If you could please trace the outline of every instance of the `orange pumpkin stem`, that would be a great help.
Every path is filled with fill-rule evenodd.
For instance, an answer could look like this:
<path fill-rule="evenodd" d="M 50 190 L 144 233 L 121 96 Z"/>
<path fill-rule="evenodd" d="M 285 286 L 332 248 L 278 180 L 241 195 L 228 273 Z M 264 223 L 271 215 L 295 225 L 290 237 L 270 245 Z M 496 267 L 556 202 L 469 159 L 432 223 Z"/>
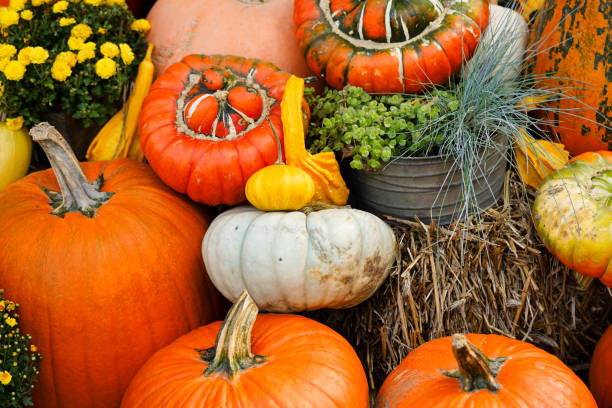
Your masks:
<path fill-rule="evenodd" d="M 59 132 L 47 122 L 43 122 L 31 128 L 30 133 L 33 140 L 40 144 L 49 160 L 60 187 L 60 193 L 44 190 L 50 198 L 54 210 L 50 213 L 61 217 L 68 212 L 78 211 L 89 217 L 93 217 L 95 210 L 107 202 L 114 193 L 100 191 L 103 184 L 103 179 L 102 175 L 92 183 L 89 182 L 69 145 Z"/>
<path fill-rule="evenodd" d="M 203 360 L 209 364 L 203 374 L 207 376 L 217 373 L 225 373 L 229 378 L 233 378 L 237 373 L 250 367 L 263 363 L 267 357 L 253 354 L 251 350 L 251 332 L 258 313 L 258 308 L 246 290 L 245 290 L 229 311 L 219 331 L 214 348 L 206 350 L 197 350 Z"/>
<path fill-rule="evenodd" d="M 501 384 L 495 379 L 507 358 L 505 357 L 490 359 L 485 356 L 483 352 L 467 340 L 464 334 L 454 334 L 452 337 L 452 343 L 453 353 L 458 364 L 458 369 L 454 370 L 442 370 L 442 373 L 446 376 L 459 379 L 463 391 L 468 392 L 486 389 L 493 392 L 501 389 Z"/>

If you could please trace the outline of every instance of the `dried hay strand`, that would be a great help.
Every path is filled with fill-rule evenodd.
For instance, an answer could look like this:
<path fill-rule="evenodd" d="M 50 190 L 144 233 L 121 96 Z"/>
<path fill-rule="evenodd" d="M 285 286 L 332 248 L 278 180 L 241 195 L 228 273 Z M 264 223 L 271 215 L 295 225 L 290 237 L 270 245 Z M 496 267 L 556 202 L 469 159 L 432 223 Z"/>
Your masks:
<path fill-rule="evenodd" d="M 482 213 L 480 221 L 474 218 L 448 227 L 439 227 L 415 221 L 391 219 L 399 242 L 394 270 L 372 298 L 349 310 L 324 310 L 308 313 L 308 316 L 328 325 L 343 335 L 355 348 L 366 370 L 370 387 L 377 391 L 386 376 L 412 349 L 429 340 L 454 333 L 474 332 L 499 334 L 530 342 L 554 354 L 585 378 L 592 352 L 598 339 L 612 321 L 612 292 L 596 280 L 583 288 L 575 278 L 574 273 L 564 266 L 542 246 L 533 225 L 531 216 L 532 192 L 526 192 L 515 173 L 507 173 L 503 198 L 497 206 Z"/>

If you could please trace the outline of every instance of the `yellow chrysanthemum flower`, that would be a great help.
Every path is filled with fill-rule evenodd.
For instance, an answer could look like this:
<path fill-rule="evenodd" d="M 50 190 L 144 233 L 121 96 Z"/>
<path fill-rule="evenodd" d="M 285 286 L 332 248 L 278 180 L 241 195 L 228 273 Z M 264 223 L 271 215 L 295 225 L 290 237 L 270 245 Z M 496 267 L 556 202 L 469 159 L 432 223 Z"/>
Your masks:
<path fill-rule="evenodd" d="M 66 0 L 61 0 L 59 1 L 53 5 L 52 9 L 53 13 L 60 13 L 64 12 L 67 8 L 69 4 Z"/>
<path fill-rule="evenodd" d="M 17 323 L 16 319 L 11 317 L 7 317 L 5 321 L 7 322 L 5 323 L 11 327 L 14 327 Z M 11 119 L 7 119 L 7 126 L 10 130 L 10 127 L 9 122 Z M 11 129 L 12 130 L 17 130 L 22 127 L 21 126 L 17 129 Z M 20 119 L 23 120 L 23 118 Z M 17 119 L 19 118 L 14 118 Z"/>
<path fill-rule="evenodd" d="M 11 382 L 12 378 L 12 376 L 9 372 L 5 371 L 1 371 L 0 374 L 0 383 L 4 384 L 2 385 L 7 385 Z"/>
<path fill-rule="evenodd" d="M 71 68 L 75 66 L 77 61 L 77 57 L 75 53 L 68 51 L 61 53 L 57 55 L 55 60 L 54 63 L 61 62 L 61 63 L 65 63 L 67 65 Z"/>
<path fill-rule="evenodd" d="M 72 28 L 71 32 L 71 36 L 74 37 L 79 38 L 83 40 L 87 39 L 88 37 L 92 35 L 92 28 L 85 24 L 77 24 Z"/>
<path fill-rule="evenodd" d="M 137 19 L 131 24 L 130 28 L 135 31 L 143 33 L 143 34 L 148 32 L 151 28 L 151 26 L 149 22 L 145 19 Z"/>
<path fill-rule="evenodd" d="M 65 27 L 76 23 L 76 20 L 73 18 L 62 17 L 59 21 L 60 26 Z"/>
<path fill-rule="evenodd" d="M 10 301 L 9 301 L 6 308 L 8 310 L 6 311 L 11 311 L 15 310 L 15 303 Z"/>
<path fill-rule="evenodd" d="M 121 5 L 125 4 L 125 0 L 106 0 L 106 4 L 110 6 L 117 5 Z"/>
<path fill-rule="evenodd" d="M 32 49 L 29 56 L 31 63 L 36 64 L 41 64 L 45 62 L 48 58 L 49 56 L 49 52 L 45 49 L 43 47 L 37 46 L 33 48 Z"/>
<path fill-rule="evenodd" d="M 9 130 L 17 131 L 18 130 L 22 128 L 24 121 L 23 116 L 19 116 L 15 118 L 7 118 L 6 121 L 6 125 Z M 15 324 L 8 323 L 10 318 L 6 320 L 8 325 L 12 327 L 16 324 L 16 323 L 15 319 L 11 319 L 13 320 Z"/>
<path fill-rule="evenodd" d="M 30 348 L 31 352 L 37 352 L 38 350 L 37 346 L 36 346 L 32 344 L 31 343 Z"/>
<path fill-rule="evenodd" d="M 12 9 L 6 9 L 1 13 L 0 14 L 0 26 L 4 27 L 8 27 L 14 25 L 18 23 L 20 17 L 18 12 Z"/>
<path fill-rule="evenodd" d="M 9 4 L 9 8 L 11 8 L 16 11 L 19 11 L 24 9 L 26 0 L 10 0 Z"/>
<path fill-rule="evenodd" d="M 19 50 L 19 52 L 17 58 L 17 60 L 26 66 L 31 62 L 30 58 L 30 54 L 33 49 L 34 48 L 29 46 Z"/>
<path fill-rule="evenodd" d="M 22 79 L 25 74 L 26 70 L 26 66 L 22 63 L 16 60 L 13 60 L 8 63 L 4 69 L 4 74 L 8 80 L 18 81 Z"/>
<path fill-rule="evenodd" d="M 119 49 L 116 44 L 109 42 L 104 42 L 100 47 L 100 51 L 102 55 L 109 58 L 113 58 L 119 55 Z"/>
<path fill-rule="evenodd" d="M 71 36 L 68 40 L 67 42 L 69 49 L 74 50 L 80 50 L 84 44 L 84 39 L 76 37 Z"/>
<path fill-rule="evenodd" d="M 1 59 L 0 60 L 0 71 L 2 71 L 3 72 L 5 68 L 11 60 L 9 59 L 11 58 L 3 58 Z"/>
<path fill-rule="evenodd" d="M 72 72 L 71 67 L 66 63 L 62 61 L 59 61 L 56 59 L 51 68 L 52 78 L 58 81 L 62 82 L 66 80 L 70 76 Z"/>
<path fill-rule="evenodd" d="M 94 42 L 87 42 L 82 46 L 77 55 L 77 59 L 79 63 L 81 63 L 87 60 L 91 59 L 95 57 L 95 53 L 96 45 Z"/>
<path fill-rule="evenodd" d="M 42 5 L 48 2 L 48 0 L 32 0 L 32 6 L 37 7 Z"/>
<path fill-rule="evenodd" d="M 105 28 L 99 27 L 101 28 L 98 28 L 97 32 L 100 34 L 104 35 L 108 32 L 107 31 Z"/>
<path fill-rule="evenodd" d="M 11 44 L 10 44 L 2 43 L 4 44 L 0 44 L 0 59 L 8 58 L 12 58 L 17 52 L 17 51 L 16 47 Z"/>
<path fill-rule="evenodd" d="M 128 44 L 122 43 L 119 46 L 121 53 L 121 58 L 124 64 L 128 65 L 132 63 L 135 57 L 133 52 L 131 48 Z"/>
<path fill-rule="evenodd" d="M 104 0 L 84 0 L 84 3 L 95 6 L 99 6 L 103 4 L 104 2 Z"/>
<path fill-rule="evenodd" d="M 20 15 L 22 20 L 28 21 L 32 20 L 33 16 L 33 13 L 30 9 L 21 11 Z"/>
<path fill-rule="evenodd" d="M 114 75 L 116 71 L 116 62 L 111 59 L 106 57 L 97 61 L 95 67 L 96 73 L 100 78 L 107 79 Z"/>

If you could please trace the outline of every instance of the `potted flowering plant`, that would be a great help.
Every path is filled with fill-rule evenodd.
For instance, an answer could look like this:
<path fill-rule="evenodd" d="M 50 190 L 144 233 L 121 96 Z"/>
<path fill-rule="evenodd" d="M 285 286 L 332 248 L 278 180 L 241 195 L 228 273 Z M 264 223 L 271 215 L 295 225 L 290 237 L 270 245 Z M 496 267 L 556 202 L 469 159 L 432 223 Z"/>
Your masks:
<path fill-rule="evenodd" d="M 51 114 L 61 112 L 69 122 L 87 129 L 95 124 L 101 125 L 117 111 L 130 79 L 135 77 L 138 64 L 142 59 L 146 50 L 146 44 L 143 37 L 151 27 L 145 19 L 135 19 L 122 0 L 11 0 L 8 8 L 0 9 L 0 91 L 0 111 L 6 118 L 8 128 L 17 129 L 45 120 L 56 122 Z M 68 131 L 78 156 L 82 156 L 90 140 L 75 140 L 74 133 Z M 65 130 L 67 126 L 58 125 Z"/>
<path fill-rule="evenodd" d="M 34 406 L 30 397 L 39 371 L 39 364 L 41 357 L 37 347 L 31 343 L 31 337 L 20 332 L 18 311 L 19 305 L 3 297 L 3 290 L 0 289 L 0 407 L 7 408 L 17 408 L 25 406 Z"/>

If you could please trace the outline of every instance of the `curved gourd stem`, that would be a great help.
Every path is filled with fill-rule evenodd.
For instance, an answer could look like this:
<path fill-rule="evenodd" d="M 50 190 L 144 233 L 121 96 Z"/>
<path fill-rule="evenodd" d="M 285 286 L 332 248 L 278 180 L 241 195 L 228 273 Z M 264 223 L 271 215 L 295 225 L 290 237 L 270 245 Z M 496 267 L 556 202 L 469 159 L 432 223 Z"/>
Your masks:
<path fill-rule="evenodd" d="M 60 193 L 48 192 L 50 198 L 54 207 L 52 214 L 62 217 L 66 212 L 78 211 L 90 218 L 95 214 L 95 210 L 108 201 L 114 193 L 100 191 L 103 183 L 103 177 L 98 178 L 94 183 L 90 183 L 66 140 L 62 136 L 53 126 L 46 122 L 42 122 L 31 129 L 30 134 L 33 140 L 39 143 L 43 149 L 50 162 L 57 180 L 60 187 Z"/>
<path fill-rule="evenodd" d="M 446 376 L 459 379 L 463 391 L 468 392 L 485 389 L 493 392 L 501 389 L 501 385 L 496 379 L 503 364 L 508 359 L 505 357 L 490 359 L 485 356 L 483 352 L 467 340 L 464 334 L 454 334 L 452 337 L 452 346 L 454 355 L 459 367 L 455 370 L 442 370 L 442 373 Z"/>
<path fill-rule="evenodd" d="M 284 165 L 285 163 L 283 160 L 282 155 L 283 157 L 282 148 L 279 136 L 277 132 L 269 118 L 266 118 L 274 136 L 276 142 L 277 150 L 277 160 L 272 164 L 277 165 Z"/>
<path fill-rule="evenodd" d="M 258 313 L 258 308 L 249 295 L 245 290 L 229 311 L 219 331 L 214 348 L 206 350 L 197 350 L 204 361 L 208 362 L 208 366 L 203 374 L 207 376 L 217 373 L 223 373 L 231 378 L 241 371 L 264 362 L 267 357 L 253 354 L 251 350 L 251 332 Z"/>

